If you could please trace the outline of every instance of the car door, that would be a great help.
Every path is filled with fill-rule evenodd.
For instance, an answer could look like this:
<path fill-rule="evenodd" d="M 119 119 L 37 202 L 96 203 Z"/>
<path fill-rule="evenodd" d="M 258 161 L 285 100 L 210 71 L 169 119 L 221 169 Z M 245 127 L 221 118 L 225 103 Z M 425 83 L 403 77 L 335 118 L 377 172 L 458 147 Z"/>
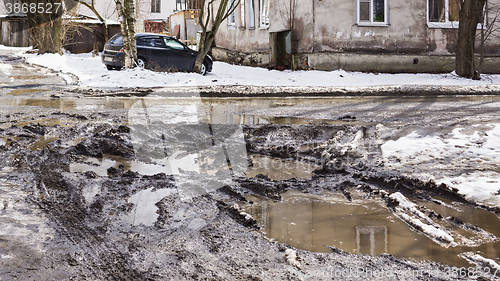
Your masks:
<path fill-rule="evenodd" d="M 172 38 L 168 37 L 163 37 L 164 43 L 168 51 L 168 68 L 174 69 L 178 71 L 192 71 L 196 57 L 196 52 L 190 49 L 186 46 L 178 41 Z"/>
<path fill-rule="evenodd" d="M 142 37 L 138 39 L 137 38 L 138 57 L 144 57 L 147 64 L 147 68 L 154 70 L 162 70 L 166 68 L 168 59 L 165 53 L 165 46 L 164 42 L 161 37 Z"/>

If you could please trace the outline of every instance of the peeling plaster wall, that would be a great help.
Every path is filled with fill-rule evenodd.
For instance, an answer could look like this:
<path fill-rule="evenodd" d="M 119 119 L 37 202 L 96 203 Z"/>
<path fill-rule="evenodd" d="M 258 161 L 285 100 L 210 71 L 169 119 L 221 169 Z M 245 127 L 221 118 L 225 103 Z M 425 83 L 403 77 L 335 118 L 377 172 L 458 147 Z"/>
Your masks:
<path fill-rule="evenodd" d="M 236 11 L 236 26 L 229 27 L 227 19 L 223 21 L 218 31 L 215 39 L 215 43 L 217 47 L 234 51 L 248 53 L 269 52 L 269 32 L 268 28 L 259 28 L 259 0 L 253 0 L 254 4 L 255 18 L 255 28 L 250 28 L 248 24 L 248 8 L 250 1 L 248 0 L 240 0 L 245 2 L 246 9 L 245 16 L 246 25 L 242 27 L 241 20 L 241 13 L 238 7 Z M 220 1 L 221 0 L 216 0 L 214 6 L 212 13 L 212 15 L 216 14 Z"/>
<path fill-rule="evenodd" d="M 403 57 L 391 55 L 407 55 L 414 58 L 419 58 L 420 63 L 426 61 L 422 56 L 435 56 L 435 61 L 438 56 L 452 57 L 455 53 L 457 34 L 457 28 L 429 28 L 427 22 L 427 0 L 387 0 L 389 8 L 387 26 L 357 26 L 356 21 L 356 0 L 297 0 L 294 19 L 294 26 L 290 25 L 288 14 L 292 0 L 271 0 L 269 29 L 262 29 L 250 30 L 238 27 L 240 21 L 237 15 L 237 29 L 228 29 L 227 22 L 223 23 L 217 37 L 217 47 L 246 54 L 269 52 L 269 32 L 273 32 L 292 29 L 292 39 L 293 53 L 302 56 L 307 56 L 310 64 L 307 68 L 317 66 L 322 69 L 327 65 L 339 65 L 338 63 L 332 64 L 327 61 L 332 57 L 325 54 L 361 54 L 369 56 L 374 61 L 373 65 L 384 62 L 388 66 L 381 70 L 391 71 L 389 66 Z M 489 39 L 485 46 L 485 54 L 491 57 L 500 57 L 500 36 Z M 425 67 L 410 66 L 406 69 L 402 66 L 395 67 L 394 71 L 425 71 Z M 257 26 L 259 21 L 259 0 L 254 0 Z M 441 71 L 441 67 L 431 67 L 432 63 L 427 63 L 430 72 Z M 489 0 L 490 7 L 500 4 L 500 0 Z M 489 12 L 490 22 L 494 14 Z M 479 36 L 476 42 L 479 50 Z M 447 64 L 454 64 L 449 62 L 447 57 Z"/>
<path fill-rule="evenodd" d="M 428 50 L 428 42 L 426 32 L 426 0 L 417 1 L 395 0 L 389 0 L 389 26 L 357 26 L 355 21 L 356 1 L 336 0 L 315 0 L 315 35 L 314 52 L 321 52 L 327 51 L 332 52 L 352 52 L 375 53 L 421 53 Z"/>

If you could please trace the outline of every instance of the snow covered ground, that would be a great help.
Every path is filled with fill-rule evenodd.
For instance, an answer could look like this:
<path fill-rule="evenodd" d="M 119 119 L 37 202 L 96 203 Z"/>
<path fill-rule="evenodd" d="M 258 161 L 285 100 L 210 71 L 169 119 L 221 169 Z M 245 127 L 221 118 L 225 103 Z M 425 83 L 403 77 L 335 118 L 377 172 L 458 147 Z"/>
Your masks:
<path fill-rule="evenodd" d="M 47 67 L 56 71 L 60 71 L 75 74 L 79 79 L 79 85 L 83 87 L 101 88 L 128 87 L 158 87 L 181 86 L 229 85 L 280 86 L 371 86 L 394 85 L 479 85 L 500 84 L 500 75 L 483 75 L 481 81 L 476 81 L 461 78 L 453 74 L 374 74 L 354 72 L 348 72 L 341 70 L 328 72 L 324 71 L 279 71 L 260 68 L 234 65 L 220 62 L 214 62 L 213 71 L 204 77 L 194 73 L 167 73 L 136 69 L 123 71 L 108 71 L 102 63 L 100 57 L 94 57 L 90 54 L 66 54 L 62 56 L 55 54 L 38 55 L 34 54 L 24 54 L 20 51 L 19 55 L 26 58 L 27 62 Z"/>
<path fill-rule="evenodd" d="M 421 135 L 415 132 L 395 140 L 388 141 L 382 145 L 382 153 L 387 166 L 393 169 L 414 175 L 420 178 L 434 179 L 437 183 L 444 183 L 457 189 L 470 200 L 494 207 L 500 207 L 500 124 L 476 125 L 465 128 L 455 128 L 450 133 L 442 135 Z"/>

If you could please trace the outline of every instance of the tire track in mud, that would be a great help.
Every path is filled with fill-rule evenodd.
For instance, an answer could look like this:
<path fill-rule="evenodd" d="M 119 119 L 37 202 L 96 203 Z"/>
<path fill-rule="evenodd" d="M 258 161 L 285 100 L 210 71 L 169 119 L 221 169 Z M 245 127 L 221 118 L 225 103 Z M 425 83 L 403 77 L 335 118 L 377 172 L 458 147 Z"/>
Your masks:
<path fill-rule="evenodd" d="M 66 156 L 47 148 L 39 153 L 26 154 L 24 158 L 35 178 L 38 198 L 34 196 L 30 199 L 43 210 L 52 220 L 56 225 L 55 230 L 61 235 L 69 240 L 75 247 L 72 257 L 71 252 L 68 264 L 80 266 L 85 269 L 78 272 L 86 278 L 97 280 L 148 280 L 147 273 L 141 272 L 131 267 L 131 261 L 128 253 L 122 251 L 108 240 L 104 230 L 100 230 L 90 227 L 89 224 L 95 224 L 84 205 L 84 200 L 78 192 L 78 188 L 63 177 L 62 172 L 69 172 L 69 162 Z"/>

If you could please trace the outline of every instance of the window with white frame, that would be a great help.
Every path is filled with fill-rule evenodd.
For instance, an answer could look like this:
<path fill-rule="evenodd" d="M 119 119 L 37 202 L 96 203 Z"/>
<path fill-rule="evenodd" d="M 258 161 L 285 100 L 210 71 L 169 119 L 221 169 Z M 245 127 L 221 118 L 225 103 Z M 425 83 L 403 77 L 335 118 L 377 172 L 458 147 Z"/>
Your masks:
<path fill-rule="evenodd" d="M 187 1 L 185 0 L 176 0 L 176 10 L 178 11 L 187 10 Z"/>
<path fill-rule="evenodd" d="M 459 0 L 428 0 L 428 27 L 454 28 L 452 27 L 458 28 L 459 15 L 460 9 L 460 5 Z"/>
<path fill-rule="evenodd" d="M 241 28 L 245 28 L 246 24 L 245 15 L 246 12 L 245 7 L 245 0 L 241 0 L 240 3 L 240 26 Z"/>
<path fill-rule="evenodd" d="M 248 25 L 249 29 L 254 29 L 255 27 L 255 13 L 254 0 L 248 0 Z"/>
<path fill-rule="evenodd" d="M 356 0 L 357 7 L 357 25 L 388 25 L 388 0 Z"/>
<path fill-rule="evenodd" d="M 230 11 L 232 10 L 232 12 L 229 16 L 227 20 L 228 20 L 228 25 L 230 28 L 234 28 L 236 25 L 236 15 L 234 7 L 236 0 L 230 0 L 228 3 L 227 9 Z"/>
<path fill-rule="evenodd" d="M 260 0 L 260 27 L 263 28 L 268 28 L 269 26 L 269 0 Z"/>
<path fill-rule="evenodd" d="M 151 13 L 160 13 L 161 11 L 161 0 L 151 0 Z"/>

